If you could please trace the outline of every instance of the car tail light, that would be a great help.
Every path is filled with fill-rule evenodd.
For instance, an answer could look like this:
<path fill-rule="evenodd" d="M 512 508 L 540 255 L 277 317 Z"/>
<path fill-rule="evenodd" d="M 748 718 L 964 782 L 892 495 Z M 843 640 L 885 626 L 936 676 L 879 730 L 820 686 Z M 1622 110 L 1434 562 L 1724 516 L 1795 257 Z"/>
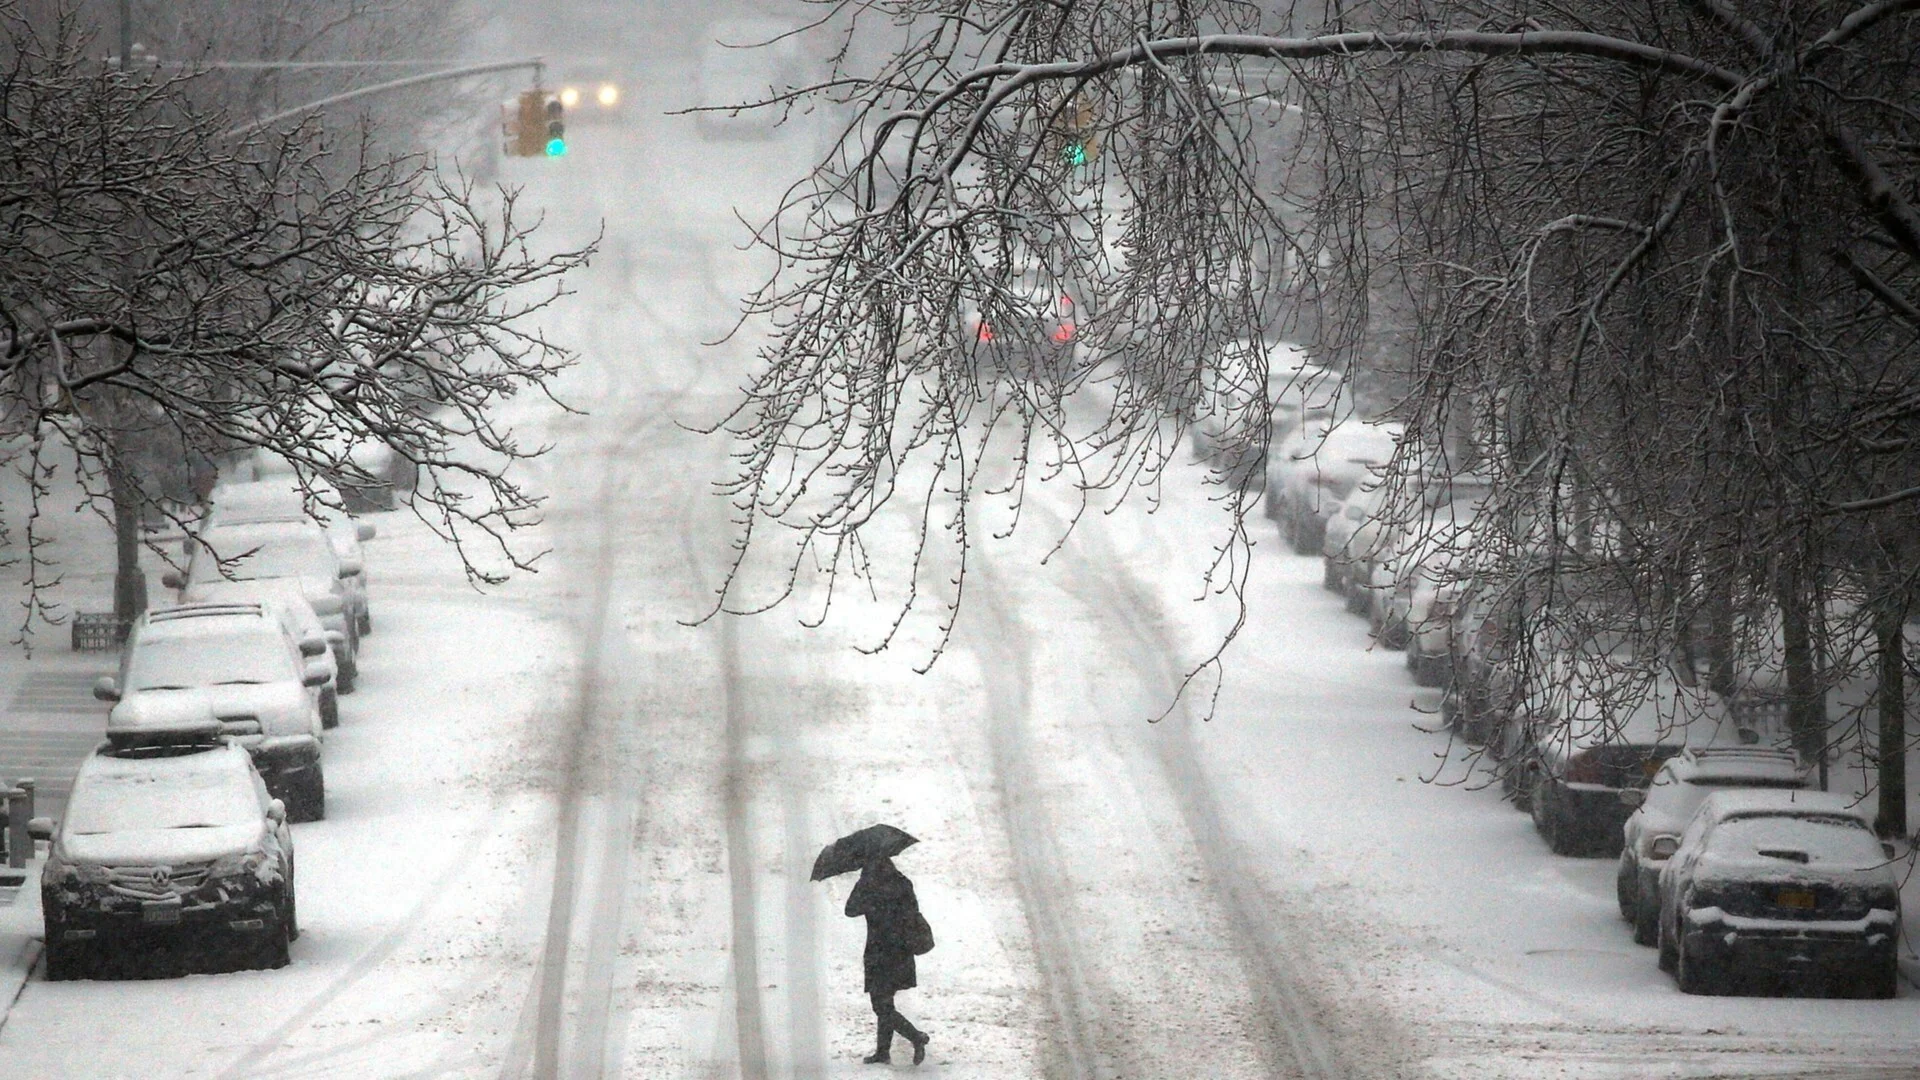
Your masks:
<path fill-rule="evenodd" d="M 1052 334 L 1052 339 L 1057 343 L 1067 343 L 1072 341 L 1076 332 L 1076 326 L 1070 321 L 1061 323 Z"/>

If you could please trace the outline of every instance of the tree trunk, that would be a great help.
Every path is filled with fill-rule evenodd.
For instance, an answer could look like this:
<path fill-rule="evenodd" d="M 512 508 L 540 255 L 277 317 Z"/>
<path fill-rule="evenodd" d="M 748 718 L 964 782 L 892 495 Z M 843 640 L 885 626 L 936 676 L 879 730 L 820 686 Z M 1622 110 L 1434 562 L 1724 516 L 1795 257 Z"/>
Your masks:
<path fill-rule="evenodd" d="M 116 570 L 114 588 L 114 612 L 122 634 L 145 610 L 147 605 L 147 581 L 139 563 L 141 500 L 132 480 L 125 472 L 116 453 L 108 469 L 116 544 Z"/>
<path fill-rule="evenodd" d="M 1711 584 L 1707 604 L 1707 639 L 1705 643 L 1708 665 L 1709 688 L 1722 696 L 1730 695 L 1736 691 L 1733 642 L 1734 630 L 1732 582 L 1724 579 Z"/>
<path fill-rule="evenodd" d="M 1824 688 L 1819 685 L 1810 626 L 1810 598 L 1801 568 L 1790 560 L 1781 570 L 1777 582 L 1777 602 L 1782 613 L 1787 715 L 1788 728 L 1795 748 L 1803 762 L 1824 762 L 1826 739 L 1826 706 Z"/>
<path fill-rule="evenodd" d="M 1879 797 L 1877 828 L 1883 837 L 1905 836 L 1907 832 L 1905 755 L 1906 751 L 1903 630 L 1906 612 L 1905 596 L 1884 598 L 1875 625 L 1880 664 L 1878 696 L 1879 730 L 1877 757 Z"/>

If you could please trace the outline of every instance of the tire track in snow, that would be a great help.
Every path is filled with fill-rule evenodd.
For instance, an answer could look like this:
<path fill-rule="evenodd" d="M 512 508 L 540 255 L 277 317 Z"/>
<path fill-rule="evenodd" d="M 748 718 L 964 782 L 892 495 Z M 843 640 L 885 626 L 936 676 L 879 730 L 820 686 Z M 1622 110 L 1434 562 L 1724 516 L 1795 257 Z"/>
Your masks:
<path fill-rule="evenodd" d="M 639 448 L 675 429 L 673 415 L 702 379 L 698 369 L 644 407 L 626 380 L 630 368 L 613 364 L 612 399 L 624 406 L 617 415 L 641 417 L 621 437 L 603 444 L 598 463 L 602 483 L 594 503 L 597 521 L 591 613 L 584 627 L 588 647 L 562 762 L 564 785 L 546 933 L 525 1019 L 501 1069 L 502 1080 L 567 1076 L 593 1080 L 606 1074 L 613 975 L 620 951 L 627 882 L 639 809 L 626 780 L 648 773 L 632 756 L 648 753 L 649 739 L 628 737 L 637 719 L 618 703 L 619 689 L 602 678 L 612 594 L 620 579 L 617 562 L 630 505 L 628 485 Z M 594 868 L 579 978 L 569 994 L 579 885 L 589 864 Z M 659 313 L 636 295 L 622 301 L 656 328 L 666 325 Z M 615 753 L 586 756 L 591 734 L 605 736 Z M 592 828 L 581 829 L 588 798 L 597 798 L 601 813 Z M 690 523 L 694 501 L 690 494 L 683 507 L 683 536 Z M 627 718 L 627 723 L 607 723 L 609 713 Z M 570 998 L 573 1023 L 567 1024 Z"/>
<path fill-rule="evenodd" d="M 1235 953 L 1247 976 L 1267 1037 L 1254 1039 L 1272 1076 L 1296 1076 L 1312 1080 L 1340 1080 L 1348 1076 L 1304 989 L 1304 959 L 1273 913 L 1235 840 L 1227 832 L 1218 799 L 1190 741 L 1194 720 L 1183 699 L 1160 725 L 1176 725 L 1168 738 L 1156 739 L 1153 757 L 1165 779 L 1206 872 L 1206 883 L 1233 934 Z M 1128 565 L 1092 530 L 1084 531 L 1089 540 L 1107 547 L 1097 566 L 1079 548 L 1068 548 L 1070 569 L 1090 596 L 1106 596 L 1110 602 L 1098 605 L 1093 614 L 1115 620 L 1124 631 L 1135 677 L 1156 676 L 1158 684 L 1145 688 L 1163 699 L 1179 688 L 1181 673 L 1174 668 L 1176 648 L 1161 619 L 1143 619 L 1142 612 L 1160 612 L 1159 604 L 1129 570 Z"/>
<path fill-rule="evenodd" d="M 1075 932 L 1076 921 L 1067 907 L 1074 892 L 1054 827 L 1046 808 L 1028 734 L 1032 683 L 1031 646 L 1024 626 L 1000 604 L 994 577 L 980 554 L 981 606 L 993 623 L 991 634 L 977 634 L 975 645 L 988 661 L 980 665 L 988 699 L 990 748 L 1013 865 L 1015 886 L 1035 947 L 1035 958 L 1052 1020 L 1045 1067 L 1048 1080 L 1112 1080 L 1139 1075 L 1112 1058 L 1096 1022 L 1105 1012 L 1105 998 L 1089 980 L 1085 949 Z"/>
<path fill-rule="evenodd" d="M 738 654 L 737 627 L 732 616 L 718 615 L 721 658 L 724 676 L 726 743 L 725 804 L 732 933 L 730 954 L 735 994 L 735 1025 L 740 1080 L 765 1080 L 769 1076 L 758 965 L 759 949 L 756 913 L 757 883 L 748 824 L 745 731 L 748 720 Z"/>

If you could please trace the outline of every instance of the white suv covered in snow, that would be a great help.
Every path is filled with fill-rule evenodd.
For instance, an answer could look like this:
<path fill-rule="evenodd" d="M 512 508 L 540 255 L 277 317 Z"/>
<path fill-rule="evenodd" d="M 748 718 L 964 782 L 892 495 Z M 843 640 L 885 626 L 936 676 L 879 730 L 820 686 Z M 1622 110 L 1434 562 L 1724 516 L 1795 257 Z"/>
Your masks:
<path fill-rule="evenodd" d="M 40 879 L 45 935 L 45 971 L 51 981 L 89 976 L 116 959 L 152 957 L 162 942 L 187 936 L 186 959 L 205 960 L 218 954 L 212 946 L 225 945 L 240 967 L 276 968 L 288 963 L 288 943 L 297 935 L 293 844 L 283 805 L 270 796 L 245 749 L 221 735 L 219 724 L 204 719 L 120 742 L 116 733 L 80 765 L 62 821 L 36 819 L 31 831 L 52 843 Z"/>
<path fill-rule="evenodd" d="M 273 795 L 284 800 L 292 821 L 311 821 L 324 817 L 324 782 L 321 758 L 322 723 L 316 694 L 326 681 L 325 669 L 304 661 L 302 643 L 291 638 L 278 617 L 259 604 L 204 604 L 149 611 L 134 626 L 124 649 L 120 678 L 103 677 L 95 687 L 95 697 L 115 703 L 108 719 L 109 732 L 131 737 L 142 731 L 164 732 L 182 725 L 213 719 L 251 753 Z"/>
<path fill-rule="evenodd" d="M 362 543 L 377 536 L 376 526 L 353 518 L 343 508 L 344 495 L 324 478 L 314 477 L 304 483 L 292 475 L 276 474 L 260 480 L 224 483 L 215 487 L 209 497 L 208 530 L 227 525 L 314 521 L 323 528 L 343 566 L 358 567 L 357 571 L 342 578 L 359 636 L 372 632 Z"/>
<path fill-rule="evenodd" d="M 324 529 L 316 522 L 298 520 L 225 524 L 205 529 L 194 542 L 185 575 L 169 570 L 162 581 L 177 590 L 182 603 L 213 599 L 227 582 L 281 579 L 295 581 L 328 630 L 339 631 L 342 640 L 334 646 L 340 693 L 352 693 L 357 677 L 358 625 L 346 579 L 362 572 L 357 562 L 340 558 Z"/>

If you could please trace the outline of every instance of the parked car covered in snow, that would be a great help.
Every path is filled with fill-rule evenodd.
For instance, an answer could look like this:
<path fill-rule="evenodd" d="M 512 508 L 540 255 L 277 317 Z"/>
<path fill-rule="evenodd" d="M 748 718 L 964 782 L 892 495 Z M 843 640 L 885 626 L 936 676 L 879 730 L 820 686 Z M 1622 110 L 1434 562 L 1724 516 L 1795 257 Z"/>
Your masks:
<path fill-rule="evenodd" d="M 1853 800 L 1837 793 L 1791 790 L 1727 790 L 1709 794 L 1683 833 L 1658 837 L 1654 843 L 1669 856 L 1659 876 L 1659 966 L 1675 974 L 1681 991 L 1692 994 L 1726 993 L 1742 988 L 1746 976 L 1761 972 L 1783 980 L 1809 979 L 1830 988 L 1874 998 L 1895 997 L 1898 985 L 1896 946 L 1901 924 L 1900 883 L 1893 864 L 1894 849 L 1877 839 L 1864 810 Z"/>
<path fill-rule="evenodd" d="M 1201 397 L 1194 411 L 1190 436 L 1196 457 L 1214 464 L 1235 481 L 1264 472 L 1265 458 L 1259 436 L 1264 433 L 1268 447 L 1282 442 L 1306 423 L 1333 423 L 1345 404 L 1343 379 L 1338 373 L 1310 361 L 1299 345 L 1237 338 L 1206 360 Z M 1245 426 L 1265 421 L 1265 433 Z"/>
<path fill-rule="evenodd" d="M 277 617 L 289 635 L 299 646 L 302 655 L 309 666 L 325 673 L 327 680 L 319 686 L 316 701 L 324 728 L 330 729 L 338 725 L 339 668 L 334 652 L 341 636 L 340 631 L 327 629 L 296 582 L 282 578 L 243 581 L 216 581 L 199 588 L 197 606 L 259 605 Z"/>
<path fill-rule="evenodd" d="M 1344 422 L 1309 423 L 1274 447 L 1269 455 L 1266 470 L 1266 515 L 1277 522 L 1295 552 L 1306 554 L 1322 551 L 1326 522 L 1337 506 L 1365 480 L 1378 475 L 1392 460 L 1402 428 L 1396 424 L 1348 420 Z"/>
<path fill-rule="evenodd" d="M 351 692 L 357 680 L 358 617 L 349 580 L 363 571 L 357 562 L 341 558 L 323 528 L 315 522 L 294 520 L 229 524 L 203 530 L 193 541 L 186 572 L 169 571 L 162 575 L 164 584 L 179 591 L 180 601 L 190 603 L 232 581 L 283 579 L 295 581 L 328 630 L 338 631 L 342 637 L 334 645 L 341 694 Z"/>
<path fill-rule="evenodd" d="M 354 518 L 345 511 L 343 493 L 323 478 L 311 478 L 305 485 L 291 475 L 274 475 L 264 479 L 219 484 L 210 493 L 206 530 L 233 525 L 313 521 L 323 527 L 343 567 L 355 570 L 341 579 L 346 587 L 348 605 L 354 613 L 355 633 L 364 636 L 372 631 L 363 543 L 377 537 L 376 526 Z"/>
<path fill-rule="evenodd" d="M 1383 481 L 1370 480 L 1361 482 L 1329 515 L 1322 534 L 1323 586 L 1344 595 L 1351 586 L 1351 577 L 1356 567 L 1365 565 L 1365 553 L 1369 538 L 1377 536 L 1377 523 L 1389 491 Z"/>
<path fill-rule="evenodd" d="M 1513 711 L 1504 740 L 1504 784 L 1517 805 L 1531 813 L 1535 826 L 1555 854 L 1614 857 L 1619 853 L 1625 823 L 1661 765 L 1688 746 L 1730 746 L 1771 744 L 1770 734 L 1739 727 L 1719 695 L 1664 674 L 1650 678 L 1623 673 L 1616 658 L 1603 655 L 1552 658 Z"/>
<path fill-rule="evenodd" d="M 318 820 L 324 816 L 324 783 L 318 690 L 326 683 L 325 669 L 307 662 L 301 652 L 313 645 L 293 640 L 279 619 L 259 604 L 195 604 L 149 611 L 132 627 L 118 677 L 104 677 L 95 684 L 95 698 L 114 703 L 108 719 L 109 731 L 132 737 L 143 731 L 163 732 L 210 717 L 253 756 L 273 795 L 284 800 L 292 821 Z"/>
<path fill-rule="evenodd" d="M 294 848 L 283 803 L 271 797 L 249 756 L 209 715 L 163 732 L 148 727 L 132 739 L 110 729 L 110 739 L 80 764 L 62 821 L 35 820 L 33 832 L 51 843 L 40 877 L 46 975 L 51 981 L 87 977 L 122 957 L 145 957 L 158 938 L 188 938 L 196 960 L 229 955 L 235 963 L 215 965 L 277 969 L 289 961 L 289 943 L 298 933 L 294 886 Z"/>
<path fill-rule="evenodd" d="M 1655 847 L 1655 839 L 1680 835 L 1711 792 L 1733 789 L 1796 789 L 1808 786 L 1807 775 L 1793 752 L 1780 748 L 1742 747 L 1688 748 L 1664 763 L 1649 784 L 1639 805 L 1626 820 L 1615 889 L 1623 918 L 1632 923 L 1634 940 L 1641 945 L 1655 945 L 1658 921 L 1658 875 L 1666 863 L 1665 846 Z"/>

